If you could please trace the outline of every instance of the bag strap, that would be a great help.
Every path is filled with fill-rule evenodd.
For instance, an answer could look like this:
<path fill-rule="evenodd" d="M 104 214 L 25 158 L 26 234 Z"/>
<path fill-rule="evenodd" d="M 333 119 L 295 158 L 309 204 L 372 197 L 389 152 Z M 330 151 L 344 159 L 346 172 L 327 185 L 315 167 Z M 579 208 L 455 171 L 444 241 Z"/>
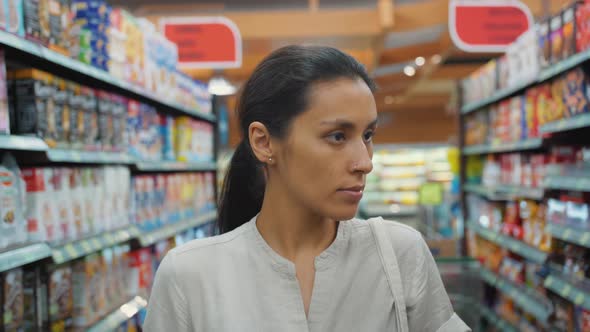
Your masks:
<path fill-rule="evenodd" d="M 396 256 L 394 252 L 392 241 L 388 237 L 388 230 L 382 218 L 368 219 L 374 237 L 377 244 L 378 251 L 394 300 L 394 306 L 396 314 L 397 330 L 395 331 L 404 332 L 409 332 L 404 294 L 399 267 Z"/>

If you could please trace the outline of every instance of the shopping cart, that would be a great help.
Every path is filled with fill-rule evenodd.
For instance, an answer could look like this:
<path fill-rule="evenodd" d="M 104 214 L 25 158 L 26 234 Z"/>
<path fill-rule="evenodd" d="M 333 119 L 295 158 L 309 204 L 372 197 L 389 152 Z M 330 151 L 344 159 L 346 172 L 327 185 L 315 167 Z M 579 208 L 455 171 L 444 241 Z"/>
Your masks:
<path fill-rule="evenodd" d="M 481 331 L 480 321 L 481 313 L 480 307 L 481 307 L 483 292 L 483 285 L 479 273 L 479 263 L 475 260 L 471 258 L 438 258 L 436 261 L 444 284 L 456 312 L 467 325 L 471 327 L 474 332 Z"/>

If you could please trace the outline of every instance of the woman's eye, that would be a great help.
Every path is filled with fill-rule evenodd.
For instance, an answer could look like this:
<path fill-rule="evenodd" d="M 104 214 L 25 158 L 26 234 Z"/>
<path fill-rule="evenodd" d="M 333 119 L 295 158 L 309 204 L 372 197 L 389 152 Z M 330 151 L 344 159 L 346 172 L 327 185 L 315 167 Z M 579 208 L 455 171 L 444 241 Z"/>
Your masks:
<path fill-rule="evenodd" d="M 327 136 L 328 140 L 329 140 L 334 143 L 340 143 L 344 141 L 345 141 L 345 137 L 344 133 L 334 133 Z"/>
<path fill-rule="evenodd" d="M 365 142 L 371 142 L 374 135 L 374 131 L 369 131 L 364 134 L 364 138 Z"/>

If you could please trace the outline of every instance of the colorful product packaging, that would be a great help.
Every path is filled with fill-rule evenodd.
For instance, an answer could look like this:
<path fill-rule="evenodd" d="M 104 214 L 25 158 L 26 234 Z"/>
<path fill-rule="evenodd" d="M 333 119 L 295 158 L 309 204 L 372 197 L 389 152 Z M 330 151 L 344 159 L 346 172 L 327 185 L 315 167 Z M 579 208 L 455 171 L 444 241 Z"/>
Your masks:
<path fill-rule="evenodd" d="M 55 331 L 65 331 L 72 327 L 72 319 L 74 312 L 74 297 L 78 290 L 73 280 L 72 267 L 68 265 L 62 265 L 60 266 L 53 266 L 49 267 L 47 272 L 48 278 L 47 286 L 48 302 L 48 322 L 44 325 L 48 326 L 48 330 Z"/>
<path fill-rule="evenodd" d="M 23 327 L 24 321 L 24 311 L 25 305 L 24 300 L 23 277 L 23 269 L 17 268 L 0 274 L 0 331 L 18 331 Z"/>
<path fill-rule="evenodd" d="M 551 19 L 550 26 L 550 32 L 551 56 L 551 64 L 555 64 L 563 59 L 563 49 L 564 39 L 563 32 L 562 17 L 560 13 Z"/>

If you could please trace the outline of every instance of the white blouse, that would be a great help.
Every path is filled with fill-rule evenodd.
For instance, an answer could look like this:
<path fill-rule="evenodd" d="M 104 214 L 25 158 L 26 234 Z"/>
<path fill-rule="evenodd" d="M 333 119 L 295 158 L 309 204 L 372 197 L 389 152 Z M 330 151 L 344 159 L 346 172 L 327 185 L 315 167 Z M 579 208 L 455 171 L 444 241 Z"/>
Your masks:
<path fill-rule="evenodd" d="M 377 245 L 368 223 L 362 220 L 340 222 L 335 241 L 315 261 L 316 273 L 308 318 L 305 313 L 294 264 L 273 251 L 258 232 L 255 218 L 233 231 L 219 236 L 192 241 L 169 252 L 157 271 L 144 326 L 145 332 L 224 331 L 310 331 L 396 331 L 394 301 L 377 249 Z M 406 305 L 409 330 L 424 332 L 446 330 L 449 323 L 459 321 L 453 310 L 433 257 L 419 232 L 399 223 L 387 222 L 399 266 Z"/>

